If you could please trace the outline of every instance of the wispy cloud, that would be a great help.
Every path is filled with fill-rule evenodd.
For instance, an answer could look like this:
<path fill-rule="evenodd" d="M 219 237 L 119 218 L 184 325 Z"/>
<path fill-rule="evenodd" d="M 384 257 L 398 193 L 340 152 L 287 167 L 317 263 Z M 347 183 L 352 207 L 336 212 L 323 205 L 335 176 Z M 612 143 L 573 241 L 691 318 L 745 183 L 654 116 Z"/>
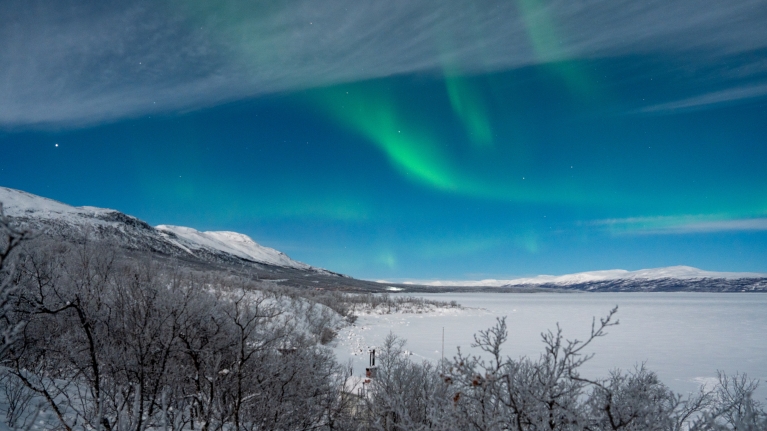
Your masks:
<path fill-rule="evenodd" d="M 657 217 L 642 217 L 599 220 L 588 223 L 590 226 L 606 230 L 613 234 L 622 235 L 647 235 L 680 234 L 710 233 L 723 232 L 740 232 L 767 231 L 767 218 L 743 218 L 737 219 L 708 216 L 661 216 Z"/>
<path fill-rule="evenodd" d="M 767 95 L 767 84 L 737 87 L 709 93 L 685 99 L 655 105 L 640 109 L 639 113 L 674 113 L 674 112 L 707 108 L 731 102 L 760 97 Z"/>
<path fill-rule="evenodd" d="M 420 71 L 439 70 L 447 64 L 466 73 L 507 69 L 564 58 L 579 58 L 653 52 L 701 51 L 713 56 L 767 48 L 767 11 L 762 0 L 747 0 L 735 4 L 709 0 L 656 1 L 600 0 L 585 2 L 558 0 L 524 5 L 500 0 L 480 5 L 470 0 L 423 1 L 401 0 L 382 1 L 300 0 L 264 3 L 239 1 L 201 2 L 164 1 L 90 2 L 8 0 L 0 3 L 0 127 L 36 125 L 70 126 L 154 113 L 203 107 L 262 94 Z M 544 50 L 531 39 L 530 28 L 539 40 L 544 30 L 553 32 L 546 40 L 556 42 L 556 49 Z"/>

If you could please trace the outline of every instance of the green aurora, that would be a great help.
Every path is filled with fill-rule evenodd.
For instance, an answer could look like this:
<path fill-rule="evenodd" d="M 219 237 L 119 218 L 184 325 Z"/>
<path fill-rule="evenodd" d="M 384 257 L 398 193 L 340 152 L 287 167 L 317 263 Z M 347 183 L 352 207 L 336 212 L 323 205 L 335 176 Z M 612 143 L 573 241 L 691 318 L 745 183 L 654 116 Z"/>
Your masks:
<path fill-rule="evenodd" d="M 186 225 L 202 230 L 236 230 L 310 264 L 364 278 L 482 278 L 620 268 L 690 265 L 712 270 L 767 271 L 767 52 L 761 15 L 713 5 L 705 16 L 695 14 L 703 6 L 684 2 L 635 10 L 621 2 L 580 5 L 534 0 L 486 4 L 452 1 L 438 7 L 413 3 L 379 4 L 331 2 L 320 8 L 305 2 L 162 2 L 124 11 L 91 10 L 106 22 L 140 21 L 136 26 L 106 25 L 102 38 L 117 37 L 124 52 L 94 49 L 89 14 L 49 14 L 26 25 L 5 26 L 12 32 L 36 31 L 3 41 L 16 48 L 3 54 L 14 67 L 1 71 L 8 108 L 0 107 L 0 184 L 74 204 L 115 208 L 156 224 Z M 61 35 L 40 46 L 25 45 L 50 34 Z M 677 7 L 690 12 L 690 23 L 679 18 Z M 69 53 L 59 58 L 49 45 Z M 51 17 L 70 16 L 71 25 Z"/>

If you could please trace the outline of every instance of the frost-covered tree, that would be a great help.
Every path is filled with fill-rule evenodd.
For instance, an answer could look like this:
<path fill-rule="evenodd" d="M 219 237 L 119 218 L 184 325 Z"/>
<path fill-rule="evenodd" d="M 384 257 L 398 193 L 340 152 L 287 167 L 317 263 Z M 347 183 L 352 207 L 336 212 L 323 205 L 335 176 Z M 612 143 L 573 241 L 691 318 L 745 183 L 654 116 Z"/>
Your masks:
<path fill-rule="evenodd" d="M 404 342 L 391 333 L 378 349 L 378 370 L 361 397 L 349 383 L 349 369 L 338 364 L 322 337 L 357 306 L 404 306 L 391 298 L 303 292 L 269 287 L 232 274 L 209 271 L 180 270 L 171 262 L 125 256 L 99 243 L 65 245 L 40 238 L 17 247 L 26 234 L 13 229 L 7 219 L 0 219 L 3 236 L 2 262 L 18 252 L 14 271 L 3 268 L 5 292 L 2 314 L 4 328 L 11 328 L 2 361 L 6 373 L 0 377 L 0 394 L 13 401 L 6 418 L 11 429 L 29 425 L 44 403 L 47 429 L 121 431 L 326 430 L 377 430 L 652 431 L 765 430 L 767 423 L 763 405 L 753 399 L 756 383 L 741 375 L 721 375 L 717 386 L 686 397 L 673 393 L 652 372 L 641 366 L 629 371 L 613 370 L 600 379 L 582 377 L 580 369 L 592 356 L 585 352 L 615 324 L 615 309 L 594 324 L 583 341 L 565 339 L 561 328 L 542 334 L 543 352 L 536 358 L 510 358 L 502 353 L 509 334 L 505 319 L 476 334 L 473 345 L 482 356 L 459 353 L 453 358 L 436 364 L 412 361 Z"/>
<path fill-rule="evenodd" d="M 46 409 L 58 418 L 57 429 L 97 429 L 114 431 L 163 429 L 232 430 L 278 429 L 341 429 L 349 423 L 342 393 L 348 373 L 336 363 L 331 351 L 319 345 L 315 325 L 328 325 L 324 319 L 305 319 L 305 327 L 299 327 L 295 301 L 278 301 L 244 281 L 217 274 L 201 274 L 174 270 L 151 261 L 121 262 L 109 249 L 86 243 L 75 247 L 39 242 L 25 251 L 19 267 L 18 289 L 14 294 L 10 321 L 28 322 L 9 348 L 4 362 L 13 377 L 12 384 L 21 385 L 46 403 Z"/>
<path fill-rule="evenodd" d="M 0 357 L 1 357 L 14 337 L 16 336 L 21 327 L 21 323 L 12 324 L 6 316 L 10 311 L 12 304 L 10 303 L 12 292 L 16 287 L 13 280 L 16 273 L 13 261 L 14 257 L 13 252 L 24 241 L 30 238 L 30 231 L 14 226 L 10 218 L 5 215 L 3 208 L 2 202 L 0 202 Z"/>
<path fill-rule="evenodd" d="M 411 361 L 405 348 L 405 341 L 390 333 L 376 351 L 378 364 L 375 377 L 371 379 L 366 406 L 368 410 L 365 422 L 374 430 L 405 430 L 428 429 L 444 416 L 444 409 L 447 405 L 446 387 L 434 365 L 427 361 L 416 363 Z"/>
<path fill-rule="evenodd" d="M 614 319 L 617 307 L 604 318 L 594 322 L 589 336 L 583 341 L 565 339 L 561 328 L 541 334 L 545 350 L 537 359 L 525 358 L 515 359 L 502 355 L 502 348 L 509 335 L 504 318 L 499 319 L 495 326 L 476 334 L 473 346 L 484 352 L 483 357 L 461 354 L 434 367 L 429 364 L 415 364 L 402 355 L 404 342 L 391 335 L 384 343 L 377 376 L 371 384 L 366 418 L 371 428 L 383 430 L 436 430 L 593 431 L 619 430 L 632 431 L 737 430 L 765 430 L 767 422 L 763 406 L 751 398 L 757 383 L 742 376 L 728 377 L 722 374 L 716 388 L 685 396 L 675 394 L 658 379 L 657 375 L 641 366 L 629 371 L 613 370 L 607 378 L 593 379 L 582 377 L 578 369 L 592 357 L 583 350 L 606 333 L 606 329 L 618 323 Z"/>

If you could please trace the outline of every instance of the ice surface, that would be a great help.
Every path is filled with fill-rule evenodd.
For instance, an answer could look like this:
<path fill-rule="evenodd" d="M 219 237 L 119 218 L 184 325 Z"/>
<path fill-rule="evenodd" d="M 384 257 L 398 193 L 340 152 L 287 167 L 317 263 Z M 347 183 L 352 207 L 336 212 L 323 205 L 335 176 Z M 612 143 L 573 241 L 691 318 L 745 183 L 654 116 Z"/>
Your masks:
<path fill-rule="evenodd" d="M 540 334 L 561 324 L 566 338 L 583 340 L 590 332 L 592 317 L 603 317 L 614 305 L 619 305 L 618 317 L 620 324 L 609 329 L 606 337 L 596 340 L 589 351 L 597 355 L 581 369 L 588 377 L 606 377 L 610 369 L 619 368 L 626 370 L 645 362 L 648 369 L 657 372 L 662 381 L 674 391 L 684 393 L 695 390 L 703 383 L 711 384 L 719 369 L 728 373 L 745 372 L 751 378 L 767 382 L 767 340 L 763 333 L 767 323 L 767 294 L 719 293 L 579 293 L 520 294 L 498 293 L 453 293 L 416 295 L 429 299 L 444 301 L 455 300 L 468 309 L 445 309 L 422 313 L 366 314 L 360 316 L 354 324 L 339 332 L 335 351 L 340 361 L 352 360 L 355 375 L 361 375 L 367 363 L 368 349 L 379 346 L 390 331 L 406 340 L 411 359 L 437 361 L 441 358 L 442 328 L 445 330 L 445 358 L 452 358 L 460 345 L 462 352 L 478 354 L 471 346 L 474 334 L 495 324 L 497 317 L 507 316 L 509 339 L 504 347 L 504 353 L 514 358 L 525 356 L 536 358 L 543 350 Z M 767 396 L 767 386 L 763 382 L 757 394 L 762 401 Z"/>

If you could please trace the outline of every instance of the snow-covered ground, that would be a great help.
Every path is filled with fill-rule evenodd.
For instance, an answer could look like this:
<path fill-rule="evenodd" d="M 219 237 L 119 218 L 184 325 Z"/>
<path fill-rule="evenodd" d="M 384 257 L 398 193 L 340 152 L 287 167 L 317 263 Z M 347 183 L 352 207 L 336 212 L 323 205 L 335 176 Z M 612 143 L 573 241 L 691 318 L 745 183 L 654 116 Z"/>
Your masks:
<path fill-rule="evenodd" d="M 619 305 L 619 325 L 610 329 L 607 336 L 596 341 L 590 351 L 597 355 L 583 367 L 583 372 L 591 377 L 605 376 L 613 368 L 630 369 L 643 362 L 674 390 L 680 392 L 694 391 L 702 382 L 712 381 L 718 369 L 729 373 L 742 372 L 767 383 L 767 340 L 763 331 L 767 324 L 767 294 L 692 293 L 583 293 L 555 294 L 453 293 L 416 295 L 429 299 L 444 301 L 457 300 L 465 309 L 439 309 L 423 313 L 366 314 L 359 317 L 355 323 L 339 332 L 335 351 L 340 361 L 352 360 L 354 375 L 361 375 L 368 363 L 368 349 L 378 346 L 390 331 L 407 340 L 406 347 L 414 360 L 438 361 L 442 354 L 442 330 L 446 331 L 444 357 L 453 357 L 459 345 L 464 353 L 470 350 L 473 334 L 494 324 L 497 317 L 507 316 L 509 339 L 505 346 L 505 354 L 515 358 L 522 356 L 537 357 L 544 347 L 539 338 L 542 331 L 555 328 L 560 323 L 567 338 L 583 339 L 588 335 L 593 317 L 603 317 L 614 305 Z M 762 399 L 767 397 L 767 384 L 763 383 L 758 394 Z"/>
<path fill-rule="evenodd" d="M 430 306 L 424 309 L 415 310 L 406 308 L 399 311 L 390 311 L 383 309 L 379 309 L 368 312 L 358 313 L 358 317 L 354 324 L 347 326 L 340 330 L 334 344 L 337 357 L 343 363 L 351 359 L 353 363 L 355 374 L 361 375 L 367 365 L 369 350 L 380 344 L 381 340 L 391 331 L 399 335 L 401 329 L 407 330 L 412 322 L 430 322 L 436 318 L 443 318 L 447 317 L 462 318 L 472 315 L 488 315 L 489 311 L 481 309 L 470 309 L 454 307 L 440 307 Z M 420 350 L 418 354 L 408 351 L 416 355 L 417 360 L 434 360 L 434 355 L 424 356 Z"/>

